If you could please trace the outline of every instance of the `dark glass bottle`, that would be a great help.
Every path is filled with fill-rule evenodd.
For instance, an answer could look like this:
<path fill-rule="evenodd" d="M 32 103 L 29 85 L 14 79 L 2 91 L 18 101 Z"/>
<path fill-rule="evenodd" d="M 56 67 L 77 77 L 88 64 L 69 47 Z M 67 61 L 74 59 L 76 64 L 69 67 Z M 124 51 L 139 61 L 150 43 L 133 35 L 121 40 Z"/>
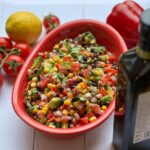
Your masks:
<path fill-rule="evenodd" d="M 120 57 L 118 71 L 118 75 L 117 98 L 117 103 L 116 101 L 117 108 L 120 103 L 124 102 L 125 112 L 115 116 L 114 123 L 114 131 L 113 140 L 116 150 L 150 150 L 150 9 L 146 9 L 143 13 L 140 20 L 140 38 L 138 46 L 135 48 L 126 52 Z"/>

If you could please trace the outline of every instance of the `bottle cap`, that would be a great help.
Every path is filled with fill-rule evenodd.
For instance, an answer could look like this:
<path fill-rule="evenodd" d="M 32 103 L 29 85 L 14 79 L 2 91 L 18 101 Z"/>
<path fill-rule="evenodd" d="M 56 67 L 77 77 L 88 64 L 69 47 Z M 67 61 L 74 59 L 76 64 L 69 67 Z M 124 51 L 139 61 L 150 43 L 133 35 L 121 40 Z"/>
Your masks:
<path fill-rule="evenodd" d="M 141 23 L 140 28 L 140 35 L 139 46 L 141 50 L 146 51 L 150 51 L 150 9 L 146 9 L 142 14 L 140 20 L 140 25 Z"/>

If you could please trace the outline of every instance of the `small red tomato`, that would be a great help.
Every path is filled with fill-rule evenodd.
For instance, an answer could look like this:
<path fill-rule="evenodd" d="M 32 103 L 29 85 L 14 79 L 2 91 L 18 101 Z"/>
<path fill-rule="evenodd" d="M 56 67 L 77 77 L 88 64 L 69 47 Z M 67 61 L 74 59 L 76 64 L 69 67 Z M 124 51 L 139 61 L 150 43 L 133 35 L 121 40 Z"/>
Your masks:
<path fill-rule="evenodd" d="M 80 70 L 80 63 L 78 62 L 73 62 L 72 65 L 72 71 L 77 72 Z"/>
<path fill-rule="evenodd" d="M 47 33 L 49 32 L 60 25 L 60 21 L 58 17 L 54 15 L 50 14 L 46 16 L 45 15 L 43 22 L 43 24 L 45 28 Z"/>
<path fill-rule="evenodd" d="M 4 37 L 0 37 L 0 47 L 5 47 L 7 49 L 11 49 L 13 46 L 12 41 L 8 38 Z"/>
<path fill-rule="evenodd" d="M 19 56 L 15 55 L 10 55 L 7 60 L 3 66 L 3 68 L 6 74 L 12 76 L 12 77 L 16 77 L 21 69 L 22 65 L 24 64 L 24 60 Z"/>
<path fill-rule="evenodd" d="M 0 90 L 2 88 L 3 82 L 4 79 L 2 75 L 0 73 Z"/>
<path fill-rule="evenodd" d="M 14 46 L 14 48 L 20 50 L 20 56 L 23 58 L 27 58 L 31 52 L 32 51 L 32 47 L 31 49 L 30 45 L 23 43 L 16 43 Z"/>
<path fill-rule="evenodd" d="M 79 121 L 80 123 L 84 125 L 87 124 L 88 124 L 88 119 L 89 121 L 88 117 L 82 117 L 84 118 L 80 118 Z"/>

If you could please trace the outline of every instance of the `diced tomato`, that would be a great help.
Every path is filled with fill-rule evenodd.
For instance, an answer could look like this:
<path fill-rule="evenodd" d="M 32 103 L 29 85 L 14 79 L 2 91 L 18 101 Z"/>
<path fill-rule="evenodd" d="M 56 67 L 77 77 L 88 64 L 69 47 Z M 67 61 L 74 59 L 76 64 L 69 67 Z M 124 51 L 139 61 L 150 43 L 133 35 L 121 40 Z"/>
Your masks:
<path fill-rule="evenodd" d="M 65 95 L 67 95 L 67 91 L 64 89 L 63 91 L 63 95 L 67 96 Z"/>
<path fill-rule="evenodd" d="M 71 87 L 72 89 L 73 85 L 77 82 L 76 81 L 72 79 L 68 79 L 67 83 L 68 87 Z"/>
<path fill-rule="evenodd" d="M 89 118 L 90 118 L 96 115 L 93 114 L 93 112 L 89 112 L 85 115 Z"/>
<path fill-rule="evenodd" d="M 105 70 L 104 71 L 107 73 L 109 73 L 116 74 L 117 72 L 117 70 L 113 68 L 107 67 L 103 69 Z"/>
<path fill-rule="evenodd" d="M 110 63 L 113 63 L 117 61 L 118 60 L 114 57 L 116 56 L 109 56 L 109 59 Z"/>
<path fill-rule="evenodd" d="M 82 69 L 83 76 L 86 78 L 88 78 L 89 74 L 89 70 L 88 69 L 84 69 L 83 71 Z"/>
<path fill-rule="evenodd" d="M 49 78 L 45 78 L 39 82 L 39 86 L 42 90 L 43 89 L 46 87 L 50 80 Z"/>
<path fill-rule="evenodd" d="M 47 115 L 47 117 L 49 121 L 53 121 L 55 118 L 54 114 L 50 113 Z"/>
<path fill-rule="evenodd" d="M 62 122 L 68 122 L 68 116 L 62 116 Z"/>
<path fill-rule="evenodd" d="M 92 107 L 92 111 L 93 111 L 95 115 L 100 116 L 102 114 L 102 110 L 101 110 L 99 105 L 97 104 L 96 104 Z"/>
<path fill-rule="evenodd" d="M 111 67 L 113 65 L 111 64 L 105 64 L 106 67 Z"/>
<path fill-rule="evenodd" d="M 80 63 L 78 62 L 73 62 L 72 65 L 72 71 L 77 72 L 80 70 Z"/>
<path fill-rule="evenodd" d="M 67 70 L 63 65 L 59 65 L 61 66 L 58 66 L 60 72 L 64 74 L 68 71 Z"/>
<path fill-rule="evenodd" d="M 100 93 L 103 95 L 107 95 L 107 92 L 105 88 L 103 86 L 100 90 Z"/>
<path fill-rule="evenodd" d="M 109 83 L 107 77 L 105 76 L 103 76 L 101 80 L 103 85 L 104 85 Z"/>
<path fill-rule="evenodd" d="M 73 60 L 74 60 L 72 56 L 68 55 L 69 56 L 64 56 L 63 60 L 66 62 L 73 62 Z"/>
<path fill-rule="evenodd" d="M 82 125 L 83 123 L 83 125 L 88 124 L 88 122 L 89 118 L 87 117 L 82 117 L 84 118 L 80 118 L 79 121 Z"/>

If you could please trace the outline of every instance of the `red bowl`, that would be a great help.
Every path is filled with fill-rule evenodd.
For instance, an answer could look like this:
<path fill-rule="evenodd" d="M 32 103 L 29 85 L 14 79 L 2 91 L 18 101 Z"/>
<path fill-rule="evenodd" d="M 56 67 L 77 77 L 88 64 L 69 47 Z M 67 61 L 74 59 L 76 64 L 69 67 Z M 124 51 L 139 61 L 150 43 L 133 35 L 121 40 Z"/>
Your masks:
<path fill-rule="evenodd" d="M 72 136 L 78 134 L 84 133 L 96 127 L 101 124 L 111 115 L 114 110 L 115 104 L 115 100 L 112 100 L 112 101 L 105 113 L 98 118 L 95 122 L 76 128 L 64 129 L 54 128 L 50 128 L 46 126 L 39 123 L 31 118 L 26 111 L 23 103 L 24 99 L 23 97 L 25 89 L 27 85 L 27 71 L 30 67 L 33 62 L 33 60 L 37 55 L 40 51 L 41 52 L 48 50 L 51 50 L 55 43 L 56 43 L 65 38 L 78 36 L 78 34 L 87 31 L 91 31 L 96 37 L 98 43 L 106 46 L 106 48 L 110 51 L 118 58 L 121 54 L 127 50 L 127 48 L 123 40 L 117 31 L 110 26 L 106 24 L 99 21 L 91 20 L 85 20 L 81 19 L 83 20 L 78 20 L 67 23 L 64 24 L 59 27 L 51 32 L 38 44 L 29 57 L 23 66 L 17 78 L 13 89 L 12 98 L 12 103 L 15 111 L 18 116 L 26 123 L 34 128 L 49 134 L 61 137 Z"/>

